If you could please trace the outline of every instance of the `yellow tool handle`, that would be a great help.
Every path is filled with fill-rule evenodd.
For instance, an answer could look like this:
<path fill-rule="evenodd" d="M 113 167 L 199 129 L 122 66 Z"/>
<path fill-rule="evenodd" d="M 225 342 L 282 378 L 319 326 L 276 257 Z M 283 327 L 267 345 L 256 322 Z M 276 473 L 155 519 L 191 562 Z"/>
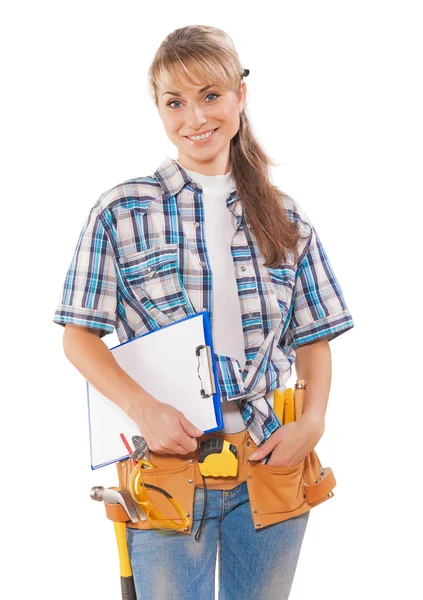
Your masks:
<path fill-rule="evenodd" d="M 126 522 L 113 522 L 114 526 L 118 549 L 119 560 L 120 568 L 121 584 L 122 600 L 137 600 L 133 577 L 127 545 L 126 530 Z"/>
<path fill-rule="evenodd" d="M 297 419 L 302 415 L 304 395 L 305 395 L 305 388 L 295 388 L 294 392 L 295 408 L 295 418 Z M 298 379 L 296 383 L 305 385 L 306 381 L 302 379 Z"/>
<path fill-rule="evenodd" d="M 274 402 L 273 409 L 281 424 L 282 425 L 283 424 L 284 404 L 284 391 L 280 390 L 281 389 L 276 389 L 274 392 Z"/>
<path fill-rule="evenodd" d="M 288 388 L 283 391 L 277 388 L 274 392 L 274 402 L 273 409 L 281 424 L 283 425 L 287 423 L 292 422 L 299 418 L 302 414 L 305 389 L 295 387 L 294 389 Z M 295 384 L 305 384 L 305 380 L 299 378 Z"/>
<path fill-rule="evenodd" d="M 286 424 L 295 421 L 295 413 L 294 394 L 294 390 L 291 388 L 287 388 L 284 392 L 284 405 L 283 424 Z"/>

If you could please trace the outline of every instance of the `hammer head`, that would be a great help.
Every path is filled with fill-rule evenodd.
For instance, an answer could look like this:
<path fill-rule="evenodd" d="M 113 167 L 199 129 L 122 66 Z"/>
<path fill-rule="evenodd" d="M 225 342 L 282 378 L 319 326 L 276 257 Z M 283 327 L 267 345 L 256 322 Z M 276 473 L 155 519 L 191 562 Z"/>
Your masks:
<path fill-rule="evenodd" d="M 100 501 L 100 502 L 103 501 L 103 495 L 104 487 L 100 486 L 95 486 L 91 489 L 90 494 L 90 495 L 93 500 Z"/>
<path fill-rule="evenodd" d="M 142 521 L 147 519 L 139 504 L 135 503 L 129 491 L 125 489 L 107 488 L 100 486 L 95 486 L 90 490 L 90 495 L 93 500 L 99 501 L 103 501 L 109 504 L 120 504 L 124 509 L 132 523 L 138 523 L 138 515 Z"/>

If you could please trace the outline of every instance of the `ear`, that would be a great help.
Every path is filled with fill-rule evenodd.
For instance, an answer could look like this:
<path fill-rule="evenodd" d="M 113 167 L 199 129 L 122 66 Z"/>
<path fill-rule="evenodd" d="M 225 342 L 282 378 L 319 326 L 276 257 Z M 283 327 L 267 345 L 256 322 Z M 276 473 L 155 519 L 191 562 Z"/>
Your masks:
<path fill-rule="evenodd" d="M 240 89 L 238 95 L 238 102 L 239 112 L 241 113 L 245 107 L 246 101 L 247 88 L 246 83 L 245 81 L 242 81 L 240 85 Z"/>

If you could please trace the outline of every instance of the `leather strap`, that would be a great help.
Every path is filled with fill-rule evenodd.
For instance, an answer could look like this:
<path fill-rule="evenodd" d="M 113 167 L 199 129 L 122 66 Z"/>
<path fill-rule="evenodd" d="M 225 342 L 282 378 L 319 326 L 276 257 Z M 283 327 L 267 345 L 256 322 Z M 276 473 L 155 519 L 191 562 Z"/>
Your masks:
<path fill-rule="evenodd" d="M 323 474 L 317 482 L 318 483 L 308 484 L 304 483 L 304 488 L 308 505 L 314 505 L 323 501 L 328 497 L 332 497 L 334 495 L 332 491 L 336 484 L 336 481 L 332 470 L 329 466 L 321 470 Z"/>
<path fill-rule="evenodd" d="M 332 491 L 336 484 L 334 475 L 330 467 L 323 468 L 314 449 L 305 459 L 304 463 L 303 480 L 304 491 L 306 503 L 311 507 L 316 506 L 334 495 Z M 210 477 L 206 478 L 208 487 L 215 485 L 217 489 L 230 489 L 245 480 L 244 465 L 246 470 L 247 457 L 244 451 L 244 445 L 251 451 L 256 448 L 245 431 L 234 434 L 220 434 L 226 438 L 235 438 L 240 454 L 239 471 L 236 478 L 226 478 L 227 482 L 222 478 L 216 478 Z M 130 519 L 121 505 L 104 503 L 107 518 L 115 522 L 125 522 L 132 526 Z M 128 460 L 118 464 L 119 485 L 127 489 L 129 474 L 133 467 L 132 462 Z M 202 482 L 197 463 L 193 472 L 194 486 L 201 486 Z M 155 462 L 160 461 L 159 467 L 165 468 L 170 457 L 158 455 Z M 179 459 L 182 465 L 186 457 L 179 458 L 171 457 L 172 466 Z M 203 437 L 213 437 L 213 433 Z M 195 463 L 195 452 L 192 457 Z"/>
<path fill-rule="evenodd" d="M 104 503 L 106 511 L 107 518 L 115 522 L 126 522 L 130 521 L 130 519 L 123 507 L 119 504 L 114 504 Z"/>
<path fill-rule="evenodd" d="M 334 495 L 332 491 L 336 484 L 336 481 L 332 470 L 329 466 L 322 470 L 323 474 L 318 482 L 309 485 L 304 482 L 304 488 L 307 502 L 310 506 L 318 504 L 323 501 L 329 496 L 330 497 Z M 130 520 L 126 512 L 120 504 L 114 504 L 104 503 L 107 518 L 112 521 L 117 522 L 128 522 Z"/>

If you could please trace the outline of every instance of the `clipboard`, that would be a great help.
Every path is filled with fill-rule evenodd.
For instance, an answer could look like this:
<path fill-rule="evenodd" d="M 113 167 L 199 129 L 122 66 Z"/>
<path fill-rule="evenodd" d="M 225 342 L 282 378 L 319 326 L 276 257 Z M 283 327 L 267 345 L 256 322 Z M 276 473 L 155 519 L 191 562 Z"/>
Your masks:
<path fill-rule="evenodd" d="M 158 400 L 173 405 L 179 410 L 197 427 L 206 434 L 223 428 L 221 401 L 216 369 L 209 316 L 207 310 L 193 315 L 118 345 L 110 349 L 118 363 L 131 377 Z M 129 458 L 130 456 L 119 435 L 123 433 L 129 443 L 133 435 L 142 435 L 137 425 L 122 409 L 86 381 L 87 391 L 91 465 L 92 470 Z"/>

